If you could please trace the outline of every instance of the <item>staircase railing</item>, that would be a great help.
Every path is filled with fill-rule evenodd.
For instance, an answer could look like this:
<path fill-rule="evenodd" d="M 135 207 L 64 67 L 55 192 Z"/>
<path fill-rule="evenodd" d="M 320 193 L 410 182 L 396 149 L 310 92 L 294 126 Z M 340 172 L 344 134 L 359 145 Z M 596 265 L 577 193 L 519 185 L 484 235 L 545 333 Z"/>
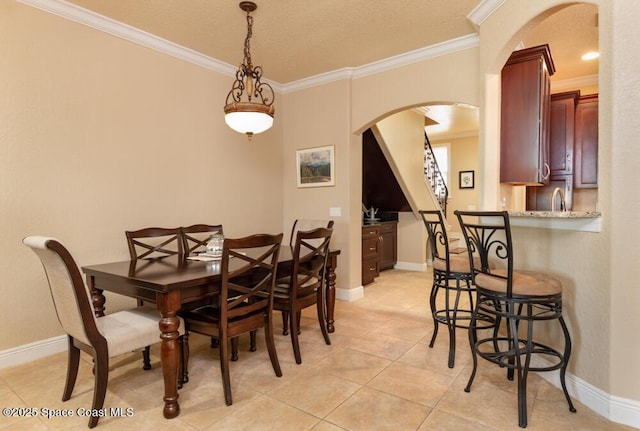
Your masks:
<path fill-rule="evenodd" d="M 424 157 L 424 173 L 426 179 L 434 193 L 444 215 L 446 216 L 446 211 L 448 196 L 448 190 L 443 176 L 439 168 L 428 137 L 425 132 Z"/>

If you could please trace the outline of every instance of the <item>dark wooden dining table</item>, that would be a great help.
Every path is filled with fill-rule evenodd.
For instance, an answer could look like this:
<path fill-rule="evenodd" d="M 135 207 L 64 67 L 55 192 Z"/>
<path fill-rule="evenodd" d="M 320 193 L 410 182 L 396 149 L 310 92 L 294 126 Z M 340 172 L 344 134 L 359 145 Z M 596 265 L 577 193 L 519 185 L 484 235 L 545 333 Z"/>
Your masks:
<path fill-rule="evenodd" d="M 205 303 L 218 291 L 221 282 L 219 261 L 194 261 L 178 255 L 154 259 L 143 259 L 84 266 L 82 270 L 86 277 L 97 317 L 103 316 L 105 311 L 105 302 L 104 291 L 113 292 L 147 302 L 155 303 L 159 312 L 159 322 L 161 345 L 161 360 L 165 390 L 163 416 L 168 419 L 178 416 L 180 412 L 177 387 L 179 358 L 180 352 L 178 343 L 179 331 L 179 321 L 177 314 L 181 309 L 196 305 L 200 302 Z M 335 288 L 337 260 L 340 250 L 331 250 L 326 273 L 326 324 L 329 332 L 334 332 L 334 320 Z M 278 265 L 278 271 L 286 272 L 293 260 L 291 247 L 283 245 L 280 250 Z"/>

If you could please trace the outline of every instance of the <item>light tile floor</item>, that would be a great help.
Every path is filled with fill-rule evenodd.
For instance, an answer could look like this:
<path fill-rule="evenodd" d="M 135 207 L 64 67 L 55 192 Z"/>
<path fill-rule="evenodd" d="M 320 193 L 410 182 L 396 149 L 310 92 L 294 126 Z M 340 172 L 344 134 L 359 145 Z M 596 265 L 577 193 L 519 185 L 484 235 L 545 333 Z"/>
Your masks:
<path fill-rule="evenodd" d="M 181 415 L 166 421 L 162 416 L 163 389 L 158 345 L 152 348 L 153 370 L 142 371 L 140 354 L 124 355 L 113 362 L 105 408 L 130 408 L 131 415 L 119 417 L 108 415 L 100 420 L 97 429 L 176 430 L 297 430 L 336 431 L 414 430 L 477 431 L 518 430 L 515 384 L 507 380 L 504 370 L 481 360 L 478 375 L 470 393 L 462 391 L 469 376 L 471 359 L 465 331 L 459 330 L 455 368 L 447 368 L 448 334 L 442 327 L 434 348 L 427 347 L 434 327 L 427 307 L 431 278 L 430 272 L 421 273 L 394 270 L 385 272 L 365 289 L 365 298 L 351 303 L 336 303 L 336 332 L 331 334 L 332 346 L 325 345 L 312 308 L 303 315 L 301 342 L 303 364 L 295 365 L 289 338 L 281 335 L 280 315 L 276 316 L 276 341 L 283 377 L 275 378 L 260 332 L 258 351 L 249 353 L 247 336 L 241 342 L 240 360 L 230 366 L 234 404 L 225 406 L 221 384 L 217 349 L 210 349 L 207 338 L 196 335 L 191 336 L 190 381 L 180 392 Z M 66 354 L 59 354 L 28 364 L 0 371 L 0 406 L 37 408 L 38 417 L 0 418 L 0 430 L 86 429 L 88 418 L 78 417 L 78 409 L 90 408 L 93 389 L 90 358 L 84 356 L 73 397 L 65 403 L 60 402 L 66 370 Z M 575 400 L 577 414 L 569 412 L 561 391 L 533 373 L 528 384 L 529 430 L 596 430 L 619 431 L 633 429 L 606 420 Z M 44 408 L 54 411 L 71 410 L 73 417 L 42 418 Z"/>

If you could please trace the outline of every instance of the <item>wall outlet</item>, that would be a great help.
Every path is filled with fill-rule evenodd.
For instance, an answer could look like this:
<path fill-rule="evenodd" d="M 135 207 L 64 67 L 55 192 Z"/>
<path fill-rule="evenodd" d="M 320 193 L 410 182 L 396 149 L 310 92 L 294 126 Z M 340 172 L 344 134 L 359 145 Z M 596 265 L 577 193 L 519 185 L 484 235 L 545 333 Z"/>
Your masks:
<path fill-rule="evenodd" d="M 333 217 L 340 217 L 341 215 L 341 208 L 339 207 L 330 207 L 329 211 L 329 215 Z"/>

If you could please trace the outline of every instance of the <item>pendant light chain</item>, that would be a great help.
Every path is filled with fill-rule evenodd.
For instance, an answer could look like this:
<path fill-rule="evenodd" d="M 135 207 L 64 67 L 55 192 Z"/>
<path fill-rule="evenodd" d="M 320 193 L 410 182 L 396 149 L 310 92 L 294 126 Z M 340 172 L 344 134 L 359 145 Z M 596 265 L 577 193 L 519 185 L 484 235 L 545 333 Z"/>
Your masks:
<path fill-rule="evenodd" d="M 244 1 L 239 4 L 241 9 L 246 12 L 247 28 L 247 33 L 244 43 L 244 58 L 236 73 L 236 78 L 228 95 L 224 109 L 225 113 L 225 122 L 233 129 L 247 135 L 250 140 L 254 133 L 260 133 L 270 128 L 273 123 L 274 109 L 273 105 L 274 97 L 273 88 L 267 83 L 261 82 L 263 71 L 261 66 L 253 66 L 250 49 L 250 40 L 252 36 L 253 18 L 250 13 L 256 10 L 257 6 L 252 2 Z"/>

